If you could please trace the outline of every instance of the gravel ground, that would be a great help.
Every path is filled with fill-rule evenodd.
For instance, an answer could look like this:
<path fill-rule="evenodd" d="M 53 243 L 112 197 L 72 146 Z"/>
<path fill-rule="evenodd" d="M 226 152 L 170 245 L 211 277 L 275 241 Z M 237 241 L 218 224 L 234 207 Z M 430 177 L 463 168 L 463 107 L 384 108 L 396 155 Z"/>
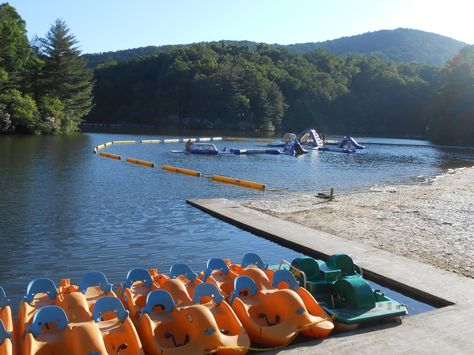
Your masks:
<path fill-rule="evenodd" d="M 393 253 L 411 258 L 466 276 L 474 278 L 474 167 L 453 170 L 428 182 L 416 185 L 387 186 L 382 188 L 372 188 L 365 193 L 361 193 L 339 196 L 332 202 L 323 201 L 315 197 L 316 193 L 300 195 L 287 195 L 284 199 L 268 201 L 246 201 L 245 206 L 297 223 L 389 251 Z"/>

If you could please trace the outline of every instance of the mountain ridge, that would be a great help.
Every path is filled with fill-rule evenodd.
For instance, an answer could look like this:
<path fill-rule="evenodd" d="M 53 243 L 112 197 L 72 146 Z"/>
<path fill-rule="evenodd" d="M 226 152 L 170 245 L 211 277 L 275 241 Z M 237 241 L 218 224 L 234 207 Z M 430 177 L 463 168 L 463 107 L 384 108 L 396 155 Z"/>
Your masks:
<path fill-rule="evenodd" d="M 383 59 L 400 63 L 416 62 L 438 66 L 443 64 L 468 44 L 452 38 L 438 34 L 414 29 L 402 28 L 392 30 L 380 30 L 318 42 L 312 42 L 298 43 L 286 45 L 274 43 L 268 46 L 280 48 L 286 48 L 292 52 L 306 53 L 320 48 L 337 55 L 346 56 L 359 54 L 366 55 L 376 55 Z M 198 43 L 142 47 L 106 52 L 82 54 L 91 69 L 109 62 L 122 62 L 131 60 L 138 57 L 147 56 L 180 48 L 191 46 Z M 245 46 L 252 48 L 256 47 L 262 42 L 223 40 L 221 41 L 197 42 L 210 44 L 217 43 L 225 43 L 230 45 Z"/>

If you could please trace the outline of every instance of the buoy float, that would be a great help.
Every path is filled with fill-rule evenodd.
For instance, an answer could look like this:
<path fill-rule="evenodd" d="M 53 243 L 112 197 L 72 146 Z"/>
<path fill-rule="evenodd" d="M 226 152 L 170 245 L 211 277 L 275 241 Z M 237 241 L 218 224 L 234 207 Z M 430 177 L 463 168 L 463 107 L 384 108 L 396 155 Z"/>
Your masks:
<path fill-rule="evenodd" d="M 109 153 L 105 152 L 99 152 L 99 155 L 102 156 L 113 159 L 120 160 L 121 160 L 121 156 L 119 155 Z"/>
<path fill-rule="evenodd" d="M 164 165 L 163 164 L 162 169 L 173 172 L 193 176 L 200 177 L 201 175 L 202 174 L 198 171 L 182 168 L 166 165 Z"/>
<path fill-rule="evenodd" d="M 246 141 L 249 139 L 245 138 L 229 137 L 225 137 L 227 138 L 223 138 L 223 140 L 230 141 Z"/>
<path fill-rule="evenodd" d="M 114 143 L 111 141 L 103 144 L 105 145 L 103 146 L 107 147 L 112 145 Z"/>
<path fill-rule="evenodd" d="M 214 181 L 230 184 L 250 188 L 261 190 L 263 191 L 266 188 L 264 184 L 259 183 L 246 180 L 237 179 L 229 177 L 215 175 L 210 178 Z"/>
<path fill-rule="evenodd" d="M 148 142 L 148 144 L 161 143 L 161 140 L 141 140 L 142 145 L 143 144 L 147 144 Z"/>
<path fill-rule="evenodd" d="M 221 137 L 213 137 L 212 140 L 215 141 L 221 141 L 224 139 Z"/>
<path fill-rule="evenodd" d="M 200 140 L 198 141 L 203 142 L 209 141 L 212 139 L 208 137 L 202 137 L 198 139 Z"/>
<path fill-rule="evenodd" d="M 196 138 L 182 138 L 182 142 L 185 143 L 189 141 L 194 142 L 198 141 L 197 140 Z"/>
<path fill-rule="evenodd" d="M 255 142 L 275 142 L 274 140 L 270 139 L 256 139 Z"/>
<path fill-rule="evenodd" d="M 121 141 L 112 141 L 113 144 L 134 144 L 137 142 L 134 140 L 125 140 Z"/>
<path fill-rule="evenodd" d="M 126 161 L 132 163 L 149 167 L 153 168 L 155 167 L 155 163 L 146 161 L 133 158 L 128 157 L 127 156 Z"/>
<path fill-rule="evenodd" d="M 180 140 L 178 139 L 165 139 L 164 138 L 163 143 L 179 143 Z"/>

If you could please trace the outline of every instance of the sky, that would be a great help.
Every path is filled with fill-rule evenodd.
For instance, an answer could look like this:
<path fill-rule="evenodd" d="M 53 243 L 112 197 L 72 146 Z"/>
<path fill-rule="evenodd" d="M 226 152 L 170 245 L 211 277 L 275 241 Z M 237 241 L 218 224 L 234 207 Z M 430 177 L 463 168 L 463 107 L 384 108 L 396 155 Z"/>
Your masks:
<path fill-rule="evenodd" d="M 205 41 L 230 40 L 248 40 L 258 42 L 286 44 L 322 41 L 384 29 L 411 28 L 441 34 L 474 45 L 474 26 L 472 20 L 474 1 L 470 0 L 323 0 L 155 0 L 9 0 L 10 5 L 14 6 L 26 22 L 29 37 L 45 35 L 51 25 L 57 18 L 61 18 L 67 23 L 84 53 L 93 53 L 140 47 L 151 45 L 184 44 Z"/>

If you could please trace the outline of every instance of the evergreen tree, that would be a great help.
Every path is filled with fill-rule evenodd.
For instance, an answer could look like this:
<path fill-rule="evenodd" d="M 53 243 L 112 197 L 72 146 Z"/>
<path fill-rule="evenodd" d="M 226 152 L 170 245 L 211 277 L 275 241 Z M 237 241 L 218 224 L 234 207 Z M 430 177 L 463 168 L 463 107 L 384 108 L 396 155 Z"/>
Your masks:
<path fill-rule="evenodd" d="M 85 61 L 80 58 L 80 51 L 77 45 L 77 41 L 64 21 L 59 18 L 51 27 L 45 38 L 40 39 L 40 55 L 44 63 L 42 70 L 42 82 L 41 86 L 43 90 L 40 96 L 49 95 L 47 96 L 58 98 L 64 106 L 64 116 L 62 120 L 62 131 L 70 131 L 75 130 L 83 117 L 88 114 L 92 107 L 92 73 L 86 68 Z"/>
<path fill-rule="evenodd" d="M 25 23 L 13 7 L 6 3 L 0 5 L 0 90 L 5 90 L 13 86 L 18 86 L 22 78 L 21 72 L 31 57 L 31 52 L 26 34 Z"/>

